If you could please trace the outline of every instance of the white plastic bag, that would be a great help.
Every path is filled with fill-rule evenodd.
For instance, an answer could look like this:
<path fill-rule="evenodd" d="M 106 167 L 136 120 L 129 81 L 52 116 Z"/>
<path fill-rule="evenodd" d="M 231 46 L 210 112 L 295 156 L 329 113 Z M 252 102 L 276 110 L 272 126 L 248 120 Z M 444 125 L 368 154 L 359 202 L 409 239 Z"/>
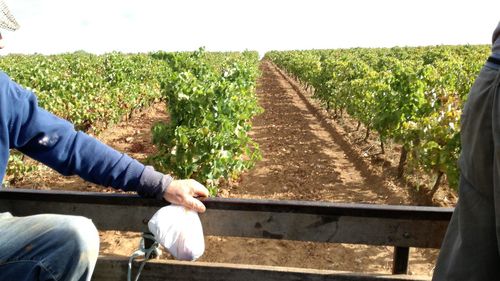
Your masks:
<path fill-rule="evenodd" d="M 204 252 L 205 248 L 204 238 L 202 226 L 197 212 L 188 209 L 182 206 L 174 205 L 169 205 L 157 211 L 148 223 L 148 227 L 151 232 L 159 243 L 167 249 L 176 259 L 193 261 L 201 257 Z"/>

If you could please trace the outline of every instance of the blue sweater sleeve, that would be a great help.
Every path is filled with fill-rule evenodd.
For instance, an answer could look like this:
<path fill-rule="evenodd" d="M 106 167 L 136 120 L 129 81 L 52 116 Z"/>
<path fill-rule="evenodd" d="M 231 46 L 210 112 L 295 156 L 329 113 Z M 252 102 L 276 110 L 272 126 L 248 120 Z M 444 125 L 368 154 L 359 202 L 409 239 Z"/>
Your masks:
<path fill-rule="evenodd" d="M 2 86 L 2 93 L 8 96 L 1 99 L 6 103 L 0 105 L 1 110 L 7 110 L 9 122 L 9 148 L 15 148 L 30 157 L 43 163 L 64 175 L 71 175 L 76 174 L 88 181 L 98 184 L 128 191 L 136 191 L 143 197 L 152 197 L 161 198 L 166 188 L 171 181 L 170 177 L 154 171 L 151 167 L 147 167 L 128 156 L 115 150 L 83 132 L 76 131 L 71 123 L 52 114 L 38 106 L 36 96 L 31 92 L 23 88 L 8 78 L 4 73 L 0 73 L 0 82 Z"/>

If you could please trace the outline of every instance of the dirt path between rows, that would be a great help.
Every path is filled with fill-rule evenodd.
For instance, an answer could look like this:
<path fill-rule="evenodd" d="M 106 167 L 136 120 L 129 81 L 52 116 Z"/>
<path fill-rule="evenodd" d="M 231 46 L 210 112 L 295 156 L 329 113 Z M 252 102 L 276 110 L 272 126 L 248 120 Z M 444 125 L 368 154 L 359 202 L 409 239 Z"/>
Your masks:
<path fill-rule="evenodd" d="M 264 61 L 261 68 L 263 73 L 257 92 L 265 112 L 254 119 L 252 136 L 260 145 L 264 157 L 252 170 L 245 174 L 239 187 L 229 191 L 228 196 L 233 197 L 266 198 L 366 203 L 387 204 L 411 204 L 408 194 L 380 176 L 371 172 L 367 164 L 358 158 L 355 152 L 334 127 L 331 120 L 321 119 L 315 107 L 303 94 L 294 90 L 288 81 L 284 79 L 273 65 Z"/>
<path fill-rule="evenodd" d="M 384 204 L 400 204 L 407 205 L 420 204 L 408 190 L 384 174 L 384 165 L 367 161 L 346 137 L 345 129 L 325 116 L 306 92 L 298 91 L 278 71 L 271 63 L 263 61 L 261 65 L 262 75 L 258 82 L 257 93 L 265 112 L 254 119 L 251 135 L 260 146 L 264 158 L 253 169 L 243 174 L 239 183 L 220 189 L 220 195 L 224 197 L 243 198 L 305 200 Z M 391 273 L 393 248 L 343 244 L 300 242 L 220 237 L 206 237 L 206 251 L 200 261 L 268 265 L 381 273 Z M 98 137 L 110 145 L 142 161 L 155 150 L 151 143 L 150 127 L 155 122 L 168 119 L 164 104 L 159 104 L 104 132 Z M 96 191 L 103 189 L 74 177 L 64 178 L 44 169 L 40 173 L 18 185 L 24 187 Z M 138 233 L 107 231 L 101 233 L 101 254 L 128 256 L 136 249 L 139 239 Z M 438 250 L 411 249 L 410 274 L 431 275 Z M 109 188 L 103 191 L 112 192 Z"/>
<path fill-rule="evenodd" d="M 341 134 L 343 129 L 320 113 L 321 109 L 308 98 L 306 93 L 296 91 L 271 63 L 264 61 L 261 66 L 262 75 L 257 90 L 260 102 L 265 111 L 253 121 L 252 137 L 260 146 L 264 158 L 252 170 L 244 174 L 239 185 L 223 189 L 222 193 L 223 197 L 244 198 L 304 200 L 385 204 L 399 204 L 408 205 L 415 204 L 406 189 L 383 177 L 377 170 L 361 158 L 359 154 Z M 237 263 L 273 265 L 367 272 L 390 273 L 392 266 L 392 248 L 341 244 L 281 241 L 256 239 L 216 238 L 222 242 L 205 253 L 204 260 Z M 418 275 L 431 275 L 438 250 L 418 250 L 412 249 L 410 260 L 410 273 Z"/>

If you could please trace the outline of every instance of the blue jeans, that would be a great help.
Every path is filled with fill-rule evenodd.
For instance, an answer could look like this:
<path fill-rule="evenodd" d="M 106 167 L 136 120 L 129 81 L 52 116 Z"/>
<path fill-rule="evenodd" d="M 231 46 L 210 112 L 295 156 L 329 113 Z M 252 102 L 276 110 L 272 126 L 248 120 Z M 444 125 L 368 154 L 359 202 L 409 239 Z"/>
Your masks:
<path fill-rule="evenodd" d="M 57 280 L 90 280 L 98 256 L 99 246 L 99 235 L 91 220 L 83 217 L 47 214 L 24 217 L 14 217 L 9 213 L 0 213 L 0 281 Z"/>

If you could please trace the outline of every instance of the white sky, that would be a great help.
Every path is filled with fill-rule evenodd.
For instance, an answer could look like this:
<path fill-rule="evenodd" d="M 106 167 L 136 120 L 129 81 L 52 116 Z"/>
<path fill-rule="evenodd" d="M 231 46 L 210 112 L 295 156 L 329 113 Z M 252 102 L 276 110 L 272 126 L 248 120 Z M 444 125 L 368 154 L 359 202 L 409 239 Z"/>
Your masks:
<path fill-rule="evenodd" d="M 492 32 L 500 20 L 500 0 L 401 0 L 397 1 L 385 0 L 211 0 L 134 0 L 6 0 L 13 14 L 22 27 L 16 32 L 2 32 L 7 47 L 0 54 L 13 53 L 57 53 L 83 50 L 94 53 L 115 51 L 132 52 L 193 50 L 204 45 L 210 51 L 242 50 L 257 50 L 262 54 L 267 50 L 370 47 L 414 46 L 448 44 L 490 44 Z"/>

